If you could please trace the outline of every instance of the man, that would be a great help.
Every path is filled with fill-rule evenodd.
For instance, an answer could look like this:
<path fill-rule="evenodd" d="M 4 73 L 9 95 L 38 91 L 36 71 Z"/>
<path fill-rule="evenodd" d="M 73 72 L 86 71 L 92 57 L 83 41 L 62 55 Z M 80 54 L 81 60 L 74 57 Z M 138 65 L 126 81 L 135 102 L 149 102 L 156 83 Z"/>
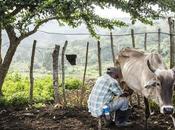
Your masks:
<path fill-rule="evenodd" d="M 114 121 L 117 126 L 127 126 L 131 124 L 132 123 L 128 122 L 128 100 L 127 98 L 128 94 L 127 92 L 123 92 L 116 79 L 117 79 L 121 76 L 121 72 L 119 68 L 111 67 L 109 69 L 108 67 L 106 74 L 98 78 L 89 96 L 88 103 L 88 109 L 92 116 L 97 117 L 105 117 L 105 120 L 109 122 L 113 120 L 112 118 L 111 120 L 111 114 L 112 112 L 116 112 L 115 121 Z M 113 97 L 118 96 L 117 100 Z"/>

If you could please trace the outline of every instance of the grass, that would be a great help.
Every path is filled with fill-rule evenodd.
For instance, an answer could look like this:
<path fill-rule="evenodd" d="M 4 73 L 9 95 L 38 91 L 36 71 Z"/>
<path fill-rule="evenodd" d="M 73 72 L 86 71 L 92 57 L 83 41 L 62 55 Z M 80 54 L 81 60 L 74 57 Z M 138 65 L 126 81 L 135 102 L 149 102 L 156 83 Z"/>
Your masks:
<path fill-rule="evenodd" d="M 2 89 L 4 96 L 0 98 L 0 106 L 21 106 L 25 105 L 29 103 L 29 91 L 30 89 L 29 78 L 23 75 L 16 72 L 14 73 L 10 73 L 6 78 Z M 33 99 L 36 106 L 42 106 L 43 103 L 48 102 L 53 102 L 54 98 L 53 84 L 52 77 L 51 75 L 46 75 L 48 76 L 34 78 L 36 79 L 34 80 Z M 66 91 L 70 91 L 69 93 L 72 91 L 78 91 L 78 89 L 82 86 L 82 82 L 80 79 L 73 77 L 67 77 L 65 81 L 65 83 Z M 61 81 L 59 81 L 59 94 L 62 95 L 62 92 Z M 72 99 L 76 98 L 72 96 Z"/>

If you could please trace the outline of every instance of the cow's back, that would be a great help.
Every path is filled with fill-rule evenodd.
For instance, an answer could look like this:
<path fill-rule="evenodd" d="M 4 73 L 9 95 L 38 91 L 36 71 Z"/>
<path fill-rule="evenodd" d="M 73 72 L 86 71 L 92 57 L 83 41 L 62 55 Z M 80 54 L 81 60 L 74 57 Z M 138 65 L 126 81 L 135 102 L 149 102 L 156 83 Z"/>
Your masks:
<path fill-rule="evenodd" d="M 154 74 L 150 71 L 147 65 L 147 60 L 149 60 L 151 64 L 152 64 L 157 68 L 165 67 L 162 64 L 162 59 L 160 56 L 160 55 L 152 53 L 145 53 L 136 49 L 127 48 L 122 50 L 121 50 L 119 54 L 118 53 L 117 61 L 120 65 L 121 68 L 124 81 L 126 82 L 129 87 L 138 93 L 139 93 L 147 97 L 150 93 L 150 90 L 146 89 L 145 89 L 144 85 L 151 79 L 154 78 Z"/>

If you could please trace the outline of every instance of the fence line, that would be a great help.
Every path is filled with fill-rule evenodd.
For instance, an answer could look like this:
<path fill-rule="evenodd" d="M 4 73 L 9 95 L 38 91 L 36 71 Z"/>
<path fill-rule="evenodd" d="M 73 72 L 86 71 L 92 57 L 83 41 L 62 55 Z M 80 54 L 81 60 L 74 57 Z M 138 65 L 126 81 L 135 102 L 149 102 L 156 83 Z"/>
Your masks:
<path fill-rule="evenodd" d="M 69 33 L 60 33 L 48 32 L 40 30 L 38 31 L 49 34 L 65 35 L 78 35 L 76 36 L 81 35 L 92 35 L 88 33 L 71 33 L 73 34 Z M 147 33 L 147 35 L 152 34 L 158 34 L 158 32 L 144 32 L 136 33 L 134 31 L 134 35 L 143 35 L 144 37 L 145 33 Z M 131 33 L 127 33 L 125 34 L 118 34 L 120 35 L 116 34 L 112 34 L 113 38 L 115 36 L 131 36 Z M 36 49 L 48 49 L 52 50 L 55 48 L 53 47 L 36 47 Z M 170 36 L 175 36 L 175 33 L 169 34 L 171 33 L 163 32 L 159 32 L 161 34 L 170 35 L 168 36 L 172 35 Z M 104 36 L 111 37 L 110 33 L 109 35 L 107 34 L 96 34 L 99 36 Z M 5 42 L 7 43 L 2 44 L 2 47 L 4 47 L 8 45 L 9 43 L 10 42 Z M 29 47 L 19 46 L 19 48 L 27 48 L 31 49 L 33 47 Z M 154 40 L 155 42 L 159 40 Z"/>
<path fill-rule="evenodd" d="M 124 34 L 116 35 L 117 34 L 112 34 L 112 31 L 110 35 L 110 32 L 109 35 L 101 34 L 98 35 L 104 36 L 108 36 L 109 40 L 111 36 L 113 41 L 113 38 L 117 38 L 115 37 L 113 36 L 118 36 L 117 39 L 118 39 L 119 36 L 127 36 L 131 37 L 131 35 L 133 40 L 134 36 L 139 35 L 144 35 L 140 37 L 143 37 L 143 42 L 144 46 L 142 47 L 146 48 L 145 50 L 147 49 L 147 45 L 146 45 L 149 40 L 147 38 L 149 34 L 155 34 L 157 35 L 164 34 L 169 35 L 166 37 L 171 36 L 172 36 L 172 32 L 170 36 L 170 34 L 170 33 L 155 31 L 156 32 L 144 32 L 144 33 L 142 32 L 139 33 L 133 32 L 133 35 L 131 32 L 127 34 L 128 33 Z M 54 50 L 54 46 L 53 48 L 51 47 L 36 47 L 36 51 L 40 54 L 38 55 L 42 55 L 42 49 L 45 49 L 46 51 L 46 49 L 50 51 L 53 51 Z M 44 32 L 47 33 L 52 34 L 56 34 L 60 35 L 58 34 L 69 35 L 81 35 L 78 33 L 71 34 L 67 33 L 63 34 L 64 33 L 54 33 Z M 155 38 L 157 39 L 150 40 L 153 42 L 161 42 L 160 38 Z M 123 47 L 121 45 L 116 45 L 116 41 L 115 40 L 115 44 L 114 44 L 112 48 L 114 47 L 115 48 L 117 47 L 115 46 L 119 46 Z M 18 46 L 21 48 L 31 48 L 33 47 Z M 87 33 L 87 34 L 85 33 L 82 33 L 82 35 L 91 35 Z M 79 64 L 84 64 L 80 62 L 82 61 L 79 60 Z M 131 39 L 131 43 L 133 42 Z M 138 47 L 136 46 L 136 48 L 140 48 Z M 134 42 L 136 42 L 135 39 Z M 6 45 L 8 44 L 6 43 L 5 43 Z M 132 45 L 133 44 L 129 45 L 132 46 Z M 159 47 L 158 51 L 160 49 Z M 88 51 L 91 52 L 91 50 Z M 145 33 L 146 33 L 146 37 L 145 34 Z M 96 48 L 95 45 L 94 47 Z M 38 72 L 41 73 L 43 72 Z M 151 36 L 153 35 L 149 35 Z M 158 37 L 160 37 L 159 35 Z M 3 43 L 2 45 L 4 45 Z M 118 41 L 117 43 L 118 44 Z M 140 44 L 139 45 L 140 47 Z"/>
<path fill-rule="evenodd" d="M 41 30 L 37 30 L 40 32 L 50 34 L 65 35 L 70 35 L 74 36 L 83 35 L 87 35 L 87 36 L 92 34 L 88 33 L 63 33 L 49 32 Z M 143 32 L 139 33 L 134 33 L 134 35 L 139 35 L 147 33 L 148 34 L 156 34 L 159 32 Z M 132 33 L 128 33 L 124 34 L 113 34 L 113 36 L 130 36 L 131 34 Z M 110 34 L 101 34 L 97 33 L 98 36 L 110 36 Z M 161 34 L 170 35 L 170 33 L 164 32 L 160 32 Z M 171 34 L 175 36 L 175 32 L 174 34 Z"/>

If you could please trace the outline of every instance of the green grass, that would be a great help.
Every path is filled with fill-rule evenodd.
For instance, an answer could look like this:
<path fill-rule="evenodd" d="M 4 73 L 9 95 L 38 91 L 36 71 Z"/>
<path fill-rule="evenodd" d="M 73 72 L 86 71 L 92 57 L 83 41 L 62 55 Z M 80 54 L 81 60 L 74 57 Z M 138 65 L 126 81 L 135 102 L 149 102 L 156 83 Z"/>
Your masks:
<path fill-rule="evenodd" d="M 29 91 L 30 89 L 29 78 L 24 76 L 23 75 L 16 72 L 14 73 L 8 74 L 8 76 L 6 78 L 2 89 L 4 96 L 0 98 L 0 106 L 10 106 L 8 105 L 17 106 L 21 106 L 25 105 L 29 103 Z M 33 97 L 34 103 L 41 103 L 41 104 L 45 102 L 52 101 L 54 100 L 54 98 L 52 75 L 48 75 L 48 76 L 34 78 L 34 82 Z M 65 83 L 66 90 L 67 89 L 71 90 L 78 89 L 81 85 L 81 81 L 78 79 L 74 77 L 75 78 L 66 78 Z M 59 93 L 62 94 L 61 82 L 59 80 Z"/>

